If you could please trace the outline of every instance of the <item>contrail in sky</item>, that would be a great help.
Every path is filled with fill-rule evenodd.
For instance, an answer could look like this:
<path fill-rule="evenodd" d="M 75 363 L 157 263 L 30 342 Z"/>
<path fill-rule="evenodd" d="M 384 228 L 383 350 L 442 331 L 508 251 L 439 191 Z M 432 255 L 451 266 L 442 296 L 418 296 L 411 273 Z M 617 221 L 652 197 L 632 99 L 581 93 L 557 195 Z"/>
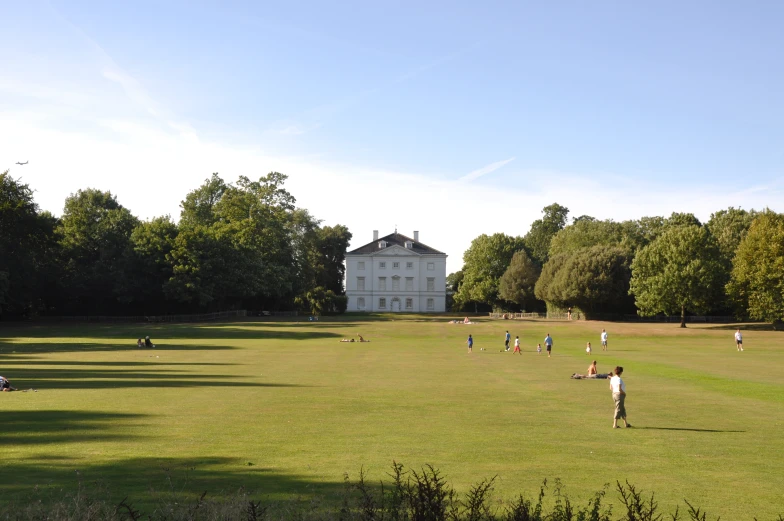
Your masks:
<path fill-rule="evenodd" d="M 495 162 L 473 171 L 458 179 L 459 182 L 467 182 L 472 181 L 478 178 L 495 171 L 509 163 L 515 159 L 515 157 L 510 157 L 512 158 Z"/>

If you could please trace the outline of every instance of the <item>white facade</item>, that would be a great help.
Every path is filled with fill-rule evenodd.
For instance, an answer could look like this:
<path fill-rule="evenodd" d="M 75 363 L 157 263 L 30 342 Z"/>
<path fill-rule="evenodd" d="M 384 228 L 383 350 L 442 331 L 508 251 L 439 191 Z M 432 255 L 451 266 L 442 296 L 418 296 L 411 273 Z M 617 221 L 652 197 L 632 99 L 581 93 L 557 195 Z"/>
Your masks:
<path fill-rule="evenodd" d="M 427 313 L 445 312 L 446 290 L 446 254 L 433 249 L 418 242 L 418 232 L 414 232 L 415 240 L 396 233 L 378 239 L 377 232 L 373 232 L 375 241 L 346 254 L 346 294 L 348 298 L 347 311 Z"/>

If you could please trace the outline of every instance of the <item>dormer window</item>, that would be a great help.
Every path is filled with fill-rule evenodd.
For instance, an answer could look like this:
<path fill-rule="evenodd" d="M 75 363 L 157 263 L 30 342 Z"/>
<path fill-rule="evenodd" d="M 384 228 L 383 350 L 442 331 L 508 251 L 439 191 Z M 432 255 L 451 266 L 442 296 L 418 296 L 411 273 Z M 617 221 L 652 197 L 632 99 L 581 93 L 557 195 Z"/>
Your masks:
<path fill-rule="evenodd" d="M 405 244 L 405 248 L 408 249 L 413 249 L 413 242 L 411 241 L 406 241 Z"/>
<path fill-rule="evenodd" d="M 382 249 L 387 247 L 387 242 L 383 240 L 378 242 L 380 248 L 382 248 Z"/>

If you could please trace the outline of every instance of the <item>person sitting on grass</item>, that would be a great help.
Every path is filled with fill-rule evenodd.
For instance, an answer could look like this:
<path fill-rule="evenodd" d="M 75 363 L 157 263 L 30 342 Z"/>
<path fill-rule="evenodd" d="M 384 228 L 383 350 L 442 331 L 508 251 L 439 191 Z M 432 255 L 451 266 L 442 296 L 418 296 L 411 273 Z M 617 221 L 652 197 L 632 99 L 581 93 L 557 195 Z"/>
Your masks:
<path fill-rule="evenodd" d="M 155 346 L 156 345 L 152 343 L 150 337 L 148 336 L 146 336 L 144 345 L 148 348 L 154 348 Z"/>
<path fill-rule="evenodd" d="M 140 338 L 138 338 L 137 341 L 137 348 L 143 348 L 144 346 L 144 341 Z"/>
<path fill-rule="evenodd" d="M 9 380 L 2 376 L 0 376 L 0 389 L 3 393 L 4 392 L 16 391 L 17 389 L 12 386 L 11 385 Z"/>

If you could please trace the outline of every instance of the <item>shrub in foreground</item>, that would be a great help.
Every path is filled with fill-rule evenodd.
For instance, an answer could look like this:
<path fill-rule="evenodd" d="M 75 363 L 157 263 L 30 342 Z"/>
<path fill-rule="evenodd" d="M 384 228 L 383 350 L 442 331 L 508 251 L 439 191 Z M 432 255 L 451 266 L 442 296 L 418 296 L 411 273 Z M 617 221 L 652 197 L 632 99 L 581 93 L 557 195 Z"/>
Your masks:
<path fill-rule="evenodd" d="M 338 503 L 324 498 L 296 498 L 290 501 L 263 502 L 243 488 L 230 495 L 221 494 L 212 499 L 206 491 L 196 497 L 177 491 L 175 486 L 161 492 L 151 491 L 154 506 L 137 508 L 128 496 L 118 502 L 110 500 L 110 491 L 99 482 L 86 485 L 80 481 L 75 492 L 68 493 L 36 488 L 22 501 L 11 502 L 0 507 L 0 520 L 93 521 L 189 521 L 235 520 L 260 521 L 714 521 L 706 512 L 686 501 L 683 512 L 678 508 L 672 513 L 661 513 L 653 493 L 649 495 L 628 482 L 615 482 L 621 511 L 613 513 L 612 506 L 605 504 L 608 484 L 583 505 L 576 505 L 563 491 L 562 483 L 556 479 L 551 487 L 544 481 L 536 495 L 531 498 L 521 494 L 509 502 L 498 502 L 491 499 L 495 477 L 478 482 L 462 495 L 457 493 L 438 470 L 428 464 L 419 471 L 405 469 L 399 463 L 393 463 L 389 481 L 370 485 L 364 470 L 360 470 L 358 479 L 352 482 L 348 475 L 344 475 L 344 486 Z M 780 514 L 775 521 L 784 521 Z"/>

